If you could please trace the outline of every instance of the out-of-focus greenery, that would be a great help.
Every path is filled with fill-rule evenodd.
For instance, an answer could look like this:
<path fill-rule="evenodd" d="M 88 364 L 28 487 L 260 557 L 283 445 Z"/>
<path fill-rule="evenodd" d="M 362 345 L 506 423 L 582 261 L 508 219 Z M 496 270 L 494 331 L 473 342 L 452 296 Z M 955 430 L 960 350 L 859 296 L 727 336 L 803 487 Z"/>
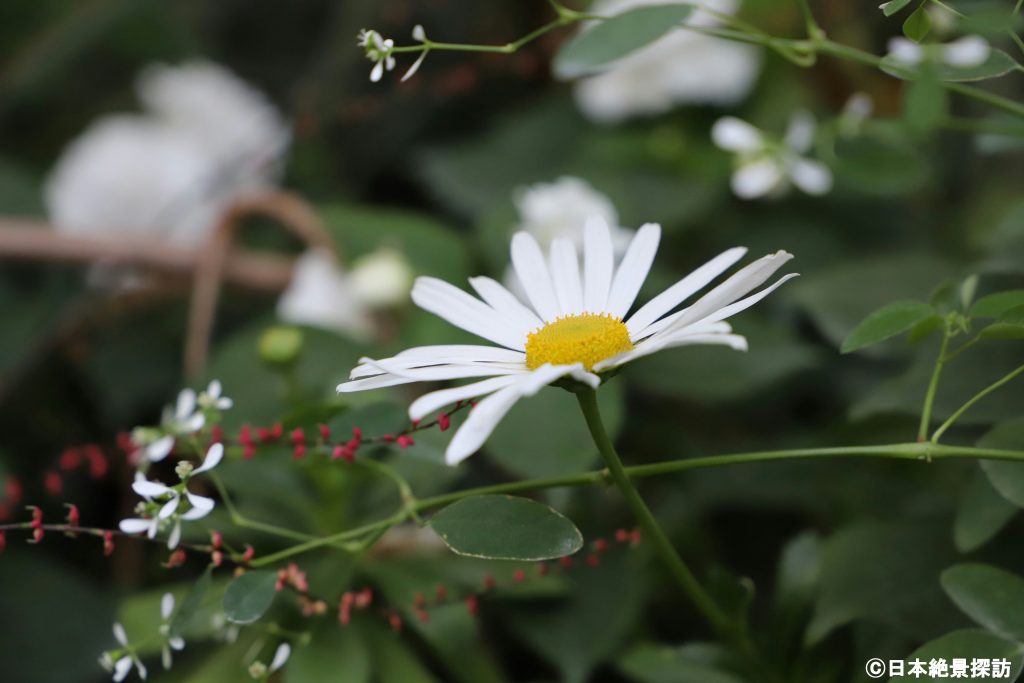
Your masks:
<path fill-rule="evenodd" d="M 629 464 L 728 452 L 914 440 L 938 339 L 899 336 L 852 355 L 839 355 L 840 344 L 868 314 L 899 299 L 944 303 L 968 275 L 979 275 L 978 295 L 1024 287 L 1024 201 L 1019 141 L 927 126 L 904 115 L 903 83 L 877 70 L 824 56 L 804 70 L 768 52 L 756 90 L 733 114 L 780 131 L 795 108 L 809 108 L 829 127 L 853 91 L 871 93 L 876 115 L 861 134 L 840 137 L 821 154 L 836 173 L 836 188 L 823 198 L 792 194 L 778 201 L 740 202 L 729 193 L 730 159 L 710 143 L 709 128 L 725 110 L 693 106 L 611 128 L 588 123 L 575 109 L 568 86 L 551 81 L 549 61 L 569 32 L 554 33 L 510 56 L 431 53 L 416 80 L 373 84 L 354 36 L 364 26 L 403 37 L 419 22 L 437 39 L 503 44 L 549 19 L 545 2 L 220 2 L 132 0 L 8 2 L 0 14 L 0 216 L 43 217 L 42 180 L 66 143 L 99 114 L 135 108 L 132 79 L 145 63 L 203 57 L 219 61 L 268 93 L 294 123 L 295 138 L 283 184 L 312 201 L 348 259 L 386 245 L 403 250 L 416 271 L 461 284 L 473 273 L 501 277 L 517 219 L 512 194 L 524 185 L 576 174 L 612 198 L 626 227 L 657 220 L 665 227 L 662 247 L 641 298 L 651 296 L 723 248 L 743 243 L 755 254 L 786 248 L 802 277 L 735 321 L 752 345 L 747 354 L 700 346 L 657 354 L 626 369 L 601 391 L 602 409 Z M 786 682 L 862 681 L 868 658 L 908 658 L 922 644 L 963 628 L 969 645 L 1021 660 L 1023 465 L 1010 463 L 814 460 L 707 469 L 643 481 L 642 489 L 678 548 L 721 601 L 748 613 L 754 638 Z M 515 587 L 514 564 L 444 555 L 426 558 L 374 557 L 356 563 L 342 551 L 324 550 L 301 559 L 315 592 L 336 601 L 342 591 L 371 584 L 385 604 L 408 607 L 418 591 L 478 589 L 490 573 L 501 583 L 475 620 L 460 602 L 433 611 L 429 623 L 407 618 L 401 636 L 368 613 L 343 630 L 334 619 L 307 621 L 278 601 L 279 622 L 288 633 L 307 632 L 282 677 L 289 682 L 695 681 L 716 683 L 775 680 L 735 667 L 643 545 L 608 553 L 601 563 Z M 87 287 L 81 267 L 4 260 L 0 278 L 0 477 L 13 474 L 53 521 L 74 501 L 90 524 L 112 528 L 135 505 L 123 459 L 102 482 L 70 477 L 57 497 L 43 483 L 65 446 L 114 442 L 117 432 L 154 422 L 180 386 L 187 287 L 153 297 L 117 297 Z M 11 683 L 64 683 L 106 680 L 94 659 L 113 644 L 108 625 L 119 617 L 132 636 L 156 631 L 162 592 L 185 598 L 203 572 L 201 561 L 167 571 L 156 548 L 121 540 L 113 558 L 103 558 L 98 542 L 50 536 L 37 548 L 10 533 L 0 561 L 0 678 Z M 411 305 L 395 314 L 389 338 L 371 347 L 309 328 L 291 385 L 258 359 L 258 339 L 275 322 L 272 297 L 229 291 L 219 311 L 207 378 L 219 378 L 237 404 L 224 418 L 229 433 L 246 423 L 310 427 L 326 419 L 338 434 L 358 425 L 372 434 L 401 429 L 409 390 L 335 397 L 333 389 L 362 355 L 382 357 L 410 346 L 471 339 Z M 550 387 L 512 410 L 478 456 L 454 470 L 442 464 L 449 433 L 422 432 L 414 447 L 383 453 L 420 497 L 494 481 L 572 474 L 598 465 L 572 395 Z M 221 474 L 248 516 L 320 536 L 385 516 L 399 503 L 392 487 L 371 472 L 324 461 L 295 463 L 283 448 L 251 461 L 224 463 Z M 272 652 L 266 630 L 244 629 L 234 644 L 208 643 L 208 617 L 184 629 L 189 644 L 170 673 L 150 667 L 158 681 L 244 682 L 251 651 Z M 1024 359 L 1020 339 L 985 339 L 947 366 L 933 412 L 938 421 Z M 1024 380 L 1017 380 L 969 410 L 945 438 L 948 443 L 1024 449 Z M 869 4 L 822 0 L 811 5 L 830 37 L 880 54 L 901 25 Z M 588 542 L 633 524 L 614 489 L 547 491 L 536 496 L 573 520 Z M 798 35 L 804 26 L 798 5 L 787 0 L 750 0 L 743 16 L 776 35 Z M 235 528 L 225 540 L 272 552 L 281 540 Z M 224 571 L 206 586 L 203 604 L 215 611 L 230 579 Z M 998 119 L 978 101 L 955 98 L 954 115 Z M 265 225 L 251 239 L 286 252 L 298 248 Z M 993 88 L 1019 100 L 1021 82 L 1014 74 Z M 209 526 L 228 529 L 219 507 Z M 978 599 L 988 586 L 1011 592 Z"/>

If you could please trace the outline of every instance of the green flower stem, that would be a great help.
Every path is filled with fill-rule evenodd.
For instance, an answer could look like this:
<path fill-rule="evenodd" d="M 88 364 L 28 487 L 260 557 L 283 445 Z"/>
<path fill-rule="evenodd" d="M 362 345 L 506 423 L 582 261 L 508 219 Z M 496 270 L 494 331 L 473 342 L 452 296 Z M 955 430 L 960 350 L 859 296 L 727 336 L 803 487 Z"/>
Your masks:
<path fill-rule="evenodd" d="M 942 371 L 947 361 L 946 354 L 950 339 L 950 331 L 948 322 L 943 322 L 943 335 L 938 355 L 926 393 L 919 426 L 918 441 L 922 442 L 928 440 L 928 431 L 930 427 L 933 407 Z"/>
<path fill-rule="evenodd" d="M 607 466 L 611 478 L 622 494 L 645 534 L 679 586 L 697 609 L 707 620 L 718 635 L 724 639 L 743 640 L 743 633 L 703 587 L 678 553 L 631 481 L 606 431 L 601 418 L 595 390 L 587 388 L 575 392 L 592 437 Z"/>
<path fill-rule="evenodd" d="M 303 541 L 315 538 L 314 536 L 282 527 L 250 519 L 239 512 L 228 492 L 216 472 L 208 472 L 207 475 L 213 483 L 226 507 L 232 523 L 240 527 L 262 532 L 294 540 Z"/>
<path fill-rule="evenodd" d="M 1024 462 L 1024 451 L 1008 450 L 913 442 L 882 445 L 813 448 L 750 452 L 681 459 L 658 463 L 627 467 L 623 470 L 629 477 L 640 478 L 729 465 L 804 459 L 819 460 L 838 458 L 876 458 L 921 461 L 928 462 L 941 459 L 985 459 Z M 419 513 L 447 505 L 468 497 L 489 494 L 507 494 L 559 488 L 606 484 L 612 481 L 610 470 L 605 469 L 558 477 L 526 480 L 467 489 L 418 500 L 413 508 Z M 329 536 L 315 538 L 300 544 L 254 560 L 251 566 L 265 566 L 282 559 L 326 546 L 351 542 L 408 520 L 410 515 L 404 508 L 389 517 Z"/>
<path fill-rule="evenodd" d="M 1024 365 L 1022 365 L 991 384 L 979 392 L 969 399 L 962 405 L 944 422 L 936 429 L 931 438 L 932 443 L 937 443 L 939 439 L 949 427 L 953 425 L 960 416 L 976 403 L 986 396 L 1004 385 L 1022 373 L 1024 373 Z"/>

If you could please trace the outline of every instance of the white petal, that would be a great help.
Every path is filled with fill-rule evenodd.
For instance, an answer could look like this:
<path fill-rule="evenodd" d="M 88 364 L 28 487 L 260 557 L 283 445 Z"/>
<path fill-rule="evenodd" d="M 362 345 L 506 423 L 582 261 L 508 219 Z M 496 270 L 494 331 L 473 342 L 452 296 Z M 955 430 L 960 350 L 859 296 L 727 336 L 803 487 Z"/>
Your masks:
<path fill-rule="evenodd" d="M 788 170 L 790 177 L 795 185 L 808 194 L 815 195 L 824 195 L 832 189 L 833 177 L 830 168 L 821 162 L 804 158 L 791 159 Z"/>
<path fill-rule="evenodd" d="M 119 526 L 120 530 L 126 533 L 131 534 L 140 533 L 144 531 L 148 531 L 152 525 L 152 520 L 137 518 L 129 518 L 120 521 Z"/>
<path fill-rule="evenodd" d="M 181 636 L 171 636 L 168 641 L 169 644 L 174 650 L 179 651 L 183 650 L 186 644 L 184 640 Z"/>
<path fill-rule="evenodd" d="M 227 397 L 223 397 L 216 400 L 214 404 L 217 409 L 222 411 L 231 409 L 233 406 L 233 399 Z"/>
<path fill-rule="evenodd" d="M 446 462 L 450 465 L 455 465 L 474 453 L 481 447 L 503 417 L 520 398 L 534 395 L 542 388 L 563 376 L 582 372 L 582 364 L 555 366 L 545 364 L 520 378 L 519 382 L 498 391 L 485 398 L 470 411 L 469 416 L 453 437 L 446 451 Z"/>
<path fill-rule="evenodd" d="M 584 308 L 585 312 L 598 313 L 605 311 L 614 271 L 614 250 L 610 230 L 604 219 L 599 216 L 588 218 L 584 228 Z"/>
<path fill-rule="evenodd" d="M 415 74 L 419 69 L 427 54 L 428 50 L 423 50 L 420 55 L 412 65 L 400 79 L 401 82 L 405 82 Z"/>
<path fill-rule="evenodd" d="M 563 314 L 570 315 L 583 312 L 583 298 L 579 263 L 575 248 L 570 240 L 563 238 L 557 238 L 552 241 L 550 252 L 550 270 L 556 297 Z"/>
<path fill-rule="evenodd" d="M 816 128 L 816 123 L 813 115 L 805 110 L 798 110 L 791 116 L 785 137 L 785 144 L 791 149 L 800 154 L 805 153 L 810 150 L 813 144 Z"/>
<path fill-rule="evenodd" d="M 486 304 L 458 288 L 437 278 L 427 277 L 418 277 L 415 282 L 412 292 L 412 299 L 418 306 L 460 328 L 506 347 L 523 351 L 526 338 L 521 338 L 514 327 Z"/>
<path fill-rule="evenodd" d="M 383 61 L 378 61 L 374 66 L 371 71 L 370 78 L 371 82 L 379 82 L 383 76 L 384 68 Z"/>
<path fill-rule="evenodd" d="M 951 66 L 963 68 L 973 68 L 985 63 L 989 58 L 991 51 L 990 45 L 986 39 L 978 35 L 968 35 L 946 44 L 942 49 L 943 60 Z"/>
<path fill-rule="evenodd" d="M 765 195 L 776 189 L 783 179 L 783 169 L 775 158 L 765 157 L 741 165 L 732 175 L 731 184 L 734 193 L 742 199 L 754 199 Z"/>
<path fill-rule="evenodd" d="M 413 39 L 419 42 L 426 42 L 426 36 L 424 28 L 421 24 L 418 24 L 413 27 L 412 34 Z"/>
<path fill-rule="evenodd" d="M 525 364 L 519 367 L 498 366 L 494 364 L 464 365 L 449 364 L 435 367 L 419 369 L 401 376 L 393 374 L 383 374 L 378 376 L 349 381 L 338 385 L 336 389 L 339 393 L 346 393 L 387 387 L 421 381 L 437 381 L 477 377 L 486 377 L 519 374 L 526 372 Z"/>
<path fill-rule="evenodd" d="M 651 300 L 630 317 L 626 322 L 631 338 L 634 342 L 641 338 L 645 329 L 652 323 L 659 319 L 695 293 L 699 291 L 746 255 L 747 249 L 743 247 L 736 247 L 726 251 L 704 264 Z"/>
<path fill-rule="evenodd" d="M 651 268 L 660 240 L 661 229 L 659 224 L 647 223 L 639 229 L 629 246 L 616 272 L 609 295 L 605 311 L 619 318 L 624 318 L 634 302 L 637 295 Z"/>
<path fill-rule="evenodd" d="M 634 349 L 605 360 L 595 366 L 598 371 L 621 365 L 669 348 L 690 345 L 725 345 L 739 351 L 747 351 L 747 341 L 743 336 L 732 334 L 705 334 L 703 335 L 686 335 L 663 338 L 658 338 L 657 343 L 650 343 L 643 346 L 638 345 Z M 647 340 L 651 342 L 655 340 Z"/>
<path fill-rule="evenodd" d="M 530 309 L 500 283 L 488 277 L 473 277 L 469 279 L 471 285 L 485 302 L 501 315 L 510 319 L 518 328 L 522 329 L 524 335 L 543 326 L 544 322 Z"/>
<path fill-rule="evenodd" d="M 146 498 L 153 498 L 170 493 L 174 490 L 159 482 L 153 481 L 141 480 L 133 482 L 132 488 L 137 494 Z"/>
<path fill-rule="evenodd" d="M 205 424 L 205 414 L 201 412 L 196 412 L 181 424 L 183 432 L 190 434 L 195 433 L 201 430 Z"/>
<path fill-rule="evenodd" d="M 776 282 L 755 294 L 735 302 L 718 310 L 700 321 L 699 324 L 724 320 L 742 311 L 759 302 L 783 284 L 791 279 L 800 276 L 796 273 L 790 273 L 780 278 Z"/>
<path fill-rule="evenodd" d="M 115 663 L 113 676 L 112 680 L 116 683 L 119 683 L 125 680 L 132 667 L 132 661 L 130 656 L 124 656 Z"/>
<path fill-rule="evenodd" d="M 146 680 L 148 674 L 147 669 L 143 663 L 138 658 L 134 658 L 133 662 L 135 665 L 138 675 L 142 681 Z"/>
<path fill-rule="evenodd" d="M 207 452 L 203 462 L 200 466 L 192 471 L 192 475 L 198 474 L 212 469 L 220 463 L 224 455 L 224 446 L 220 443 L 216 443 L 211 445 Z"/>
<path fill-rule="evenodd" d="M 175 444 L 175 440 L 173 435 L 165 435 L 147 446 L 145 451 L 147 460 L 154 462 L 159 462 L 168 456 L 172 451 Z"/>
<path fill-rule="evenodd" d="M 112 627 L 113 634 L 118 643 L 123 646 L 127 646 L 128 642 L 126 633 L 122 624 L 115 622 Z"/>
<path fill-rule="evenodd" d="M 757 152 L 764 144 L 762 132 L 747 122 L 732 116 L 719 118 L 712 127 L 711 136 L 715 145 L 724 150 L 734 152 Z"/>
<path fill-rule="evenodd" d="M 289 644 L 284 642 L 280 644 L 275 653 L 269 668 L 270 673 L 271 672 L 278 670 L 286 663 L 290 656 L 291 652 L 291 648 Z"/>
<path fill-rule="evenodd" d="M 168 549 L 173 550 L 177 547 L 181 537 L 181 524 L 179 520 L 174 525 L 168 538 L 167 547 Z"/>
<path fill-rule="evenodd" d="M 180 500 L 176 494 L 166 503 L 162 506 L 157 515 L 158 519 L 167 519 L 174 515 L 178 508 Z"/>
<path fill-rule="evenodd" d="M 203 517 L 211 511 L 215 506 L 215 502 L 213 499 L 186 491 L 186 497 L 188 501 L 192 506 L 193 509 L 184 514 L 188 515 L 198 510 L 203 512 Z M 187 519 L 195 519 L 199 517 L 187 517 Z"/>
<path fill-rule="evenodd" d="M 171 651 L 167 644 L 162 648 L 161 657 L 162 665 L 165 670 L 169 670 L 172 666 L 172 656 Z"/>
<path fill-rule="evenodd" d="M 419 420 L 447 405 L 463 400 L 485 395 L 516 383 L 521 379 L 517 375 L 495 377 L 457 387 L 435 391 L 424 395 L 415 400 L 409 407 L 409 415 L 411 420 Z"/>
<path fill-rule="evenodd" d="M 175 414 L 175 418 L 180 421 L 184 420 L 194 412 L 196 405 L 196 394 L 194 390 L 186 388 L 179 393 L 176 404 Z"/>
<path fill-rule="evenodd" d="M 206 393 L 208 397 L 215 400 L 221 397 L 222 389 L 222 385 L 219 380 L 213 379 L 209 384 L 207 388 Z"/>
<path fill-rule="evenodd" d="M 518 232 L 513 237 L 511 245 L 511 255 L 513 267 L 522 287 L 534 309 L 544 321 L 552 322 L 562 314 L 556 298 L 548 269 L 544 257 L 536 240 L 530 233 Z"/>
<path fill-rule="evenodd" d="M 923 61 L 925 54 L 922 46 L 904 37 L 894 37 L 889 42 L 888 47 L 889 51 L 887 56 L 894 61 L 904 66 L 915 66 Z"/>
<path fill-rule="evenodd" d="M 175 604 L 174 595 L 168 592 L 163 595 L 161 601 L 161 616 L 164 621 L 168 620 L 173 612 Z"/>
<path fill-rule="evenodd" d="M 522 352 L 496 347 L 480 345 L 432 345 L 409 348 L 396 355 L 394 359 L 406 359 L 435 360 L 439 358 L 458 357 L 464 361 L 521 362 L 524 357 Z M 538 325 L 543 324 L 538 320 Z"/>
<path fill-rule="evenodd" d="M 724 282 L 713 289 L 684 311 L 662 333 L 668 333 L 679 330 L 693 323 L 707 319 L 720 309 L 735 301 L 763 283 L 776 271 L 792 258 L 792 254 L 784 251 L 780 251 L 773 254 L 765 256 L 753 262 L 731 276 Z"/>

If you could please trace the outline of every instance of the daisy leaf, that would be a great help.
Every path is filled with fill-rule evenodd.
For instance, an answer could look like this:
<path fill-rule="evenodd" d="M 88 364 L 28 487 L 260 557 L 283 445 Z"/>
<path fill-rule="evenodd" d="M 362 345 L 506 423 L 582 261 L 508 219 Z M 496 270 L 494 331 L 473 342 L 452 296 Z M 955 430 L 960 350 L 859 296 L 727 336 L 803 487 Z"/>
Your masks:
<path fill-rule="evenodd" d="M 903 300 L 891 303 L 875 311 L 862 321 L 845 340 L 841 347 L 841 353 L 848 353 L 877 343 L 907 331 L 922 322 L 938 314 L 930 304 L 913 300 Z"/>

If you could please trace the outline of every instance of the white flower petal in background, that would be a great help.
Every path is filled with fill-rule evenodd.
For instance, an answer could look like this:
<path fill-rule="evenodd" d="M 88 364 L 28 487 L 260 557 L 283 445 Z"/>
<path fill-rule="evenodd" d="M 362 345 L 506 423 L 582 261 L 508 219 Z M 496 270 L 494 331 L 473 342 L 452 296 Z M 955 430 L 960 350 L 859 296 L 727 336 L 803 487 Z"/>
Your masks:
<path fill-rule="evenodd" d="M 224 446 L 220 443 L 215 443 L 210 446 L 205 456 L 202 464 L 191 472 L 192 476 L 211 470 L 217 466 L 223 458 L 224 454 Z"/>
<path fill-rule="evenodd" d="M 762 157 L 740 165 L 733 174 L 731 180 L 731 187 L 736 196 L 742 199 L 754 199 L 768 195 L 780 189 L 785 179 L 783 166 L 775 159 L 770 157 Z"/>
<path fill-rule="evenodd" d="M 813 115 L 805 110 L 798 110 L 791 115 L 787 128 L 784 140 L 785 145 L 798 154 L 806 154 L 813 146 L 817 125 Z"/>
<path fill-rule="evenodd" d="M 314 249 L 306 252 L 297 259 L 292 281 L 279 299 L 277 305 L 278 316 L 288 323 L 326 328 L 362 341 L 372 337 L 373 328 L 367 311 L 358 298 L 348 276 L 341 270 L 332 254 L 326 250 Z"/>
<path fill-rule="evenodd" d="M 888 48 L 888 58 L 904 66 L 909 67 L 915 66 L 923 61 L 925 57 L 925 52 L 922 46 L 904 37 L 894 37 L 889 41 Z"/>
<path fill-rule="evenodd" d="M 744 351 L 747 340 L 735 334 L 724 320 L 761 300 L 793 275 L 784 276 L 771 285 L 750 295 L 792 257 L 783 250 L 747 265 L 682 311 L 671 312 L 743 257 L 745 249 L 731 249 L 693 272 L 629 316 L 636 297 L 650 269 L 660 238 L 660 226 L 648 224 L 639 229 L 616 268 L 610 228 L 598 217 L 586 223 L 582 264 L 570 240 L 555 240 L 547 258 L 531 234 L 522 231 L 513 237 L 511 247 L 513 264 L 529 304 L 516 300 L 505 291 L 472 281 L 482 300 L 436 278 L 418 277 L 412 292 L 413 302 L 458 327 L 503 346 L 447 345 L 418 347 L 380 361 L 364 357 L 337 391 L 350 392 L 416 382 L 478 377 L 486 378 L 468 385 L 432 392 L 413 402 L 408 411 L 414 421 L 459 400 L 480 399 L 446 448 L 446 462 L 454 465 L 478 450 L 517 401 L 566 376 L 595 388 L 602 379 L 596 374 L 669 347 L 698 344 L 721 345 Z"/>
<path fill-rule="evenodd" d="M 369 308 L 384 308 L 397 306 L 408 301 L 409 291 L 413 278 L 413 271 L 408 261 L 402 253 L 393 249 L 383 248 L 359 258 L 352 263 L 349 273 L 349 281 L 353 293 L 358 301 Z"/>
<path fill-rule="evenodd" d="M 291 652 L 291 647 L 288 643 L 284 642 L 277 647 L 268 670 L 271 673 L 280 669 L 289 659 Z"/>
<path fill-rule="evenodd" d="M 794 184 L 805 193 L 813 195 L 822 195 L 827 193 L 831 190 L 833 183 L 832 171 L 824 164 L 818 161 L 797 157 L 791 160 L 788 170 L 788 174 Z"/>
<path fill-rule="evenodd" d="M 732 116 L 727 116 L 718 119 L 713 125 L 711 132 L 713 142 L 721 149 L 733 152 L 751 153 L 760 150 L 764 143 L 762 132 L 747 122 Z"/>
<path fill-rule="evenodd" d="M 714 105 L 732 105 L 745 98 L 752 88 L 760 69 L 760 52 L 753 46 L 722 40 L 683 29 L 670 32 L 655 42 L 621 59 L 604 72 L 577 82 L 574 92 L 578 106 L 588 118 L 601 123 L 613 123 L 639 116 L 660 114 L 679 104 Z M 596 14 L 610 17 L 641 6 L 658 4 L 658 0 L 598 0 L 589 9 Z M 736 0 L 705 0 L 699 4 L 722 13 L 734 13 L 738 7 Z M 685 23 L 696 26 L 718 26 L 721 22 L 706 12 L 696 11 Z"/>
<path fill-rule="evenodd" d="M 942 45 L 942 55 L 943 61 L 951 66 L 962 68 L 971 68 L 979 66 L 987 61 L 991 53 L 991 47 L 987 40 L 979 35 L 968 35 Z"/>

